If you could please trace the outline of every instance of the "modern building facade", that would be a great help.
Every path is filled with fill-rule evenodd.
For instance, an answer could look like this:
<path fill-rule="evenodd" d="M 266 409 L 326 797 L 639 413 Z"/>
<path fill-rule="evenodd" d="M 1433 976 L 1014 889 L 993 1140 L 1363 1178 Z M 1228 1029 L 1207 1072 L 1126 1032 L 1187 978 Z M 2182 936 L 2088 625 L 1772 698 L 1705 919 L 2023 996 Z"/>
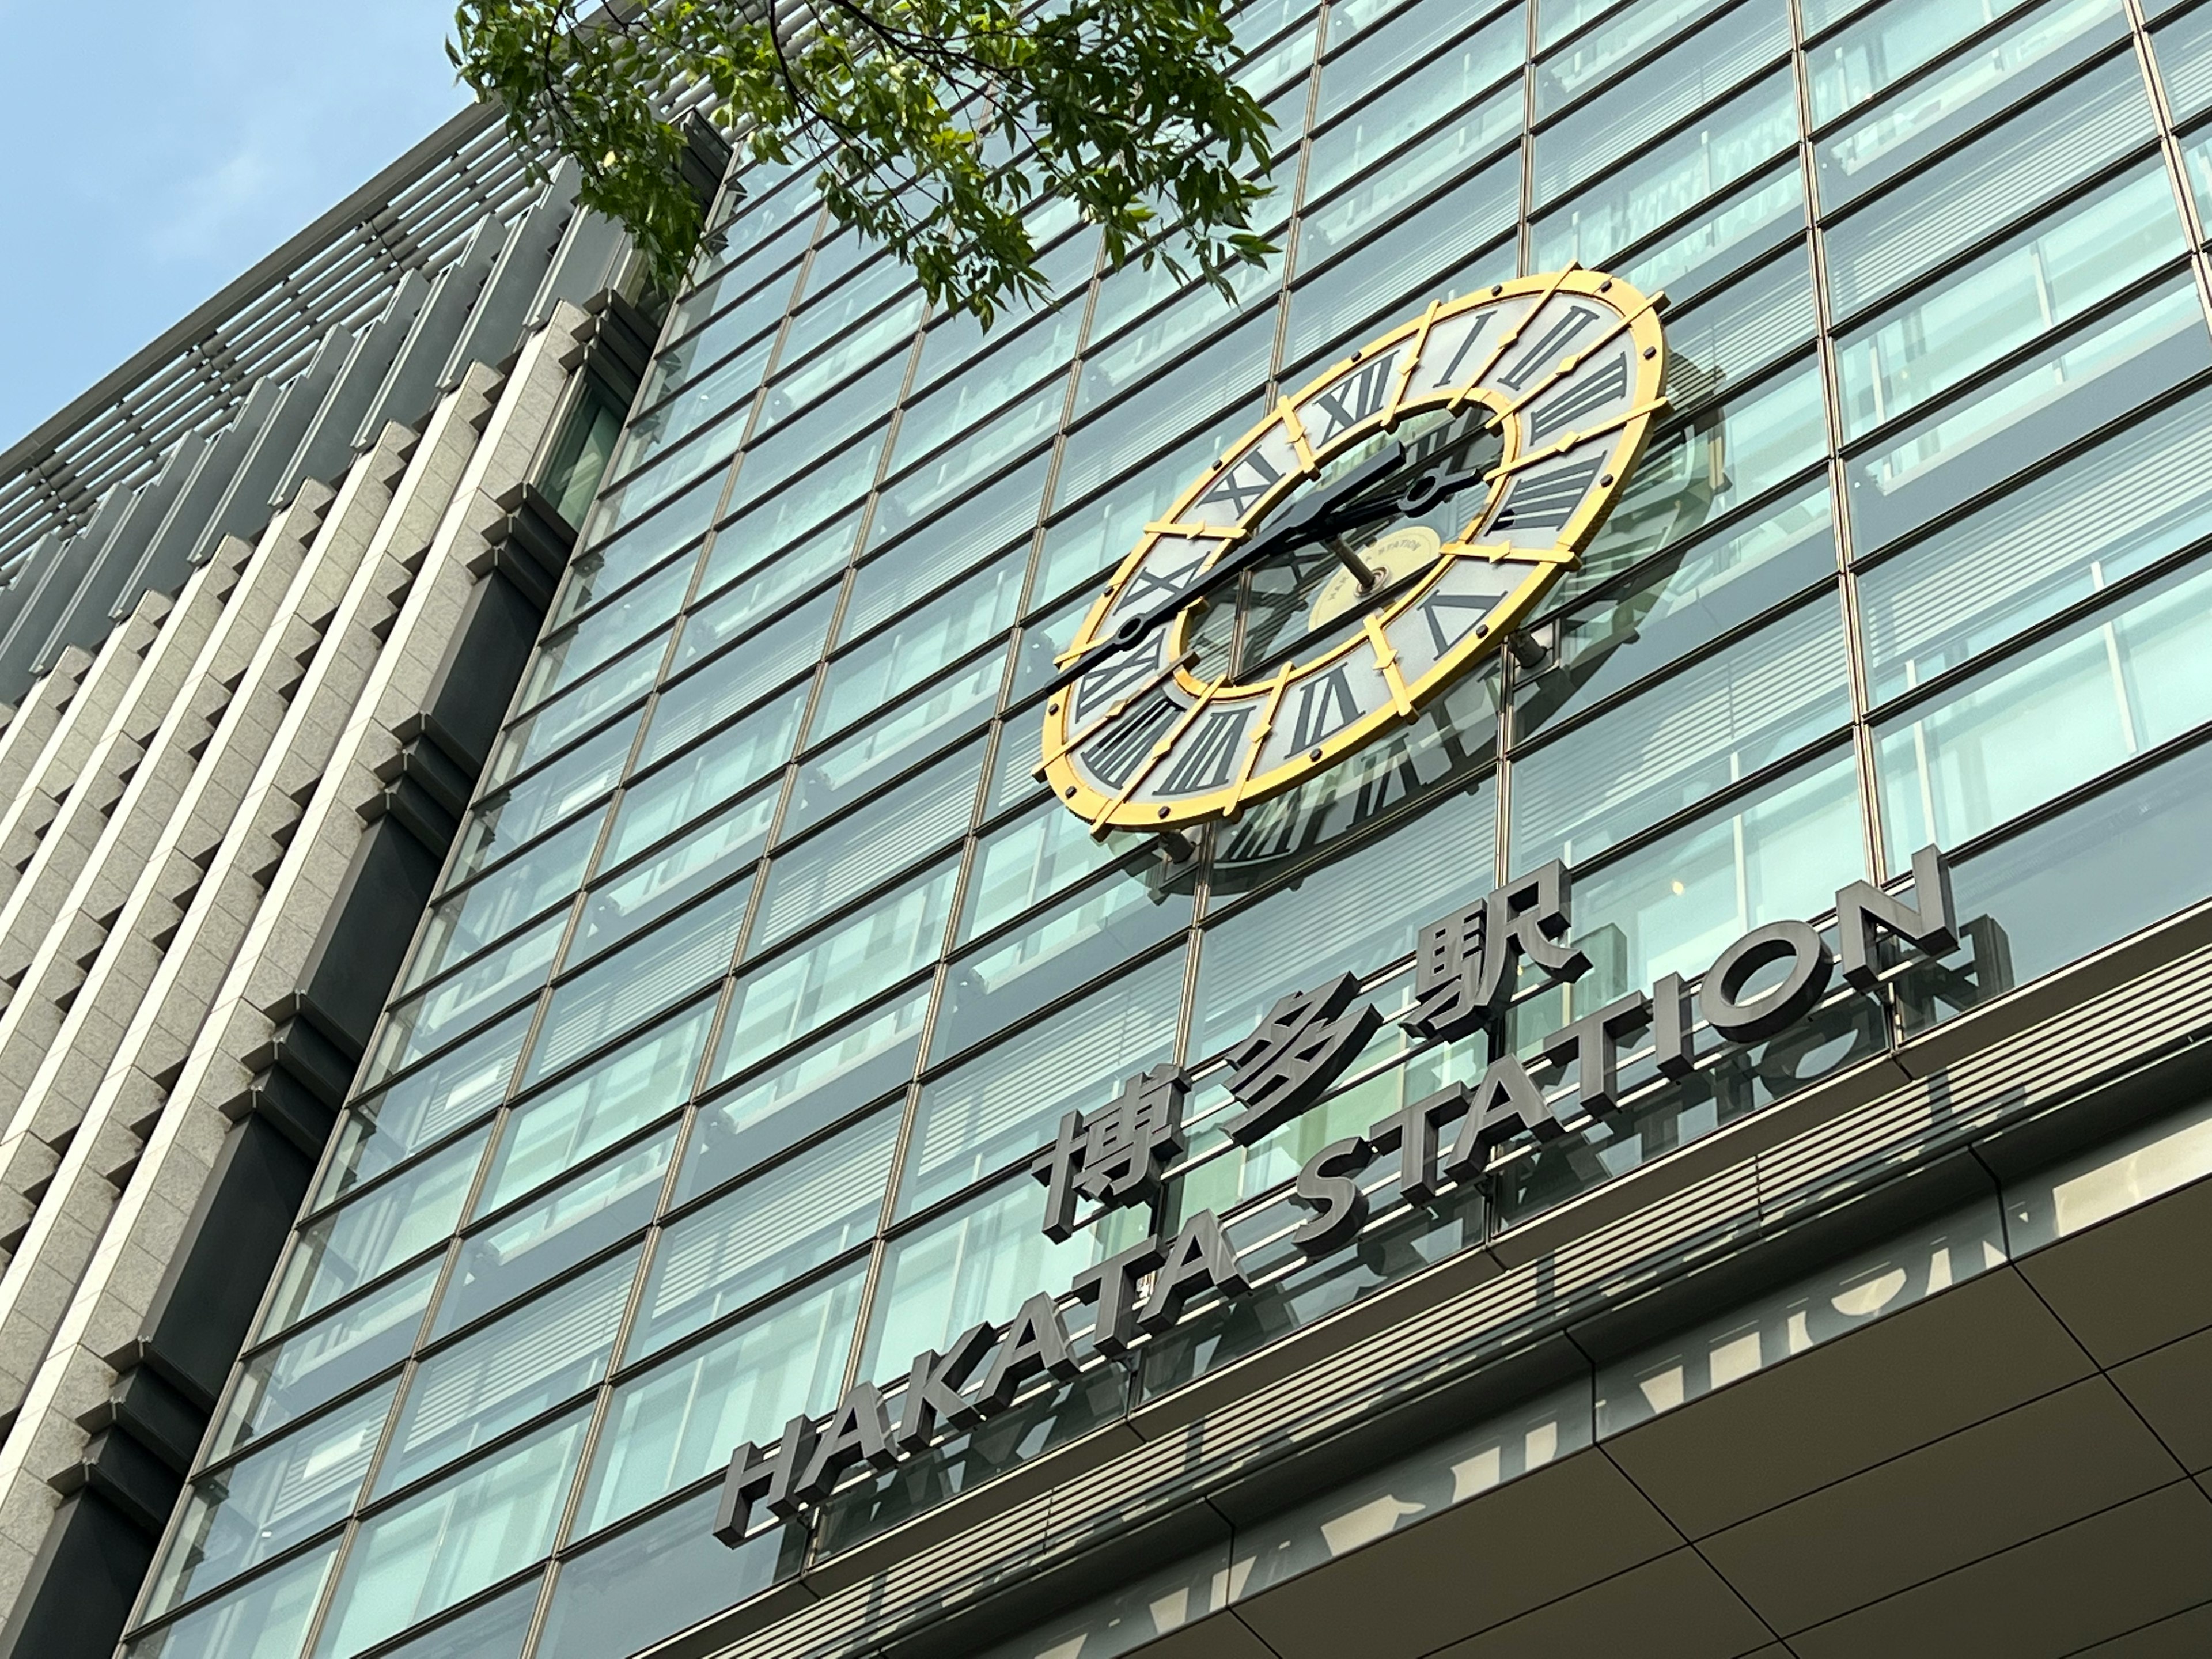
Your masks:
<path fill-rule="evenodd" d="M 2207 532 L 2212 532 L 2212 11 L 2122 0 L 1262 4 L 1238 15 L 1246 79 L 1278 119 L 1281 258 L 1224 299 L 1135 266 L 1107 275 L 1083 227 L 1039 216 L 1053 303 L 991 331 L 929 315 L 903 270 L 836 232 L 801 179 L 732 180 L 692 284 L 669 306 L 591 506 L 536 507 L 575 475 L 587 312 L 553 311 L 521 346 L 431 538 L 460 568 L 566 568 L 520 670 L 447 652 L 448 675 L 505 697 L 441 866 L 386 908 L 404 919 L 349 1052 L 270 1035 L 312 1000 L 301 949 L 145 1051 L 143 1097 L 296 1127 L 283 1255 L 224 1287 L 254 1305 L 172 1435 L 173 1496 L 106 1633 L 134 1659 L 626 1659 L 627 1655 L 1366 1656 L 2197 1653 L 2212 1641 L 2212 1109 Z M 32 1376 L 0 1454 L 21 1621 L 116 1422 L 160 1322 L 217 1303 L 173 1273 Z M 303 511 L 375 545 L 466 380 L 416 434 L 364 453 L 331 503 L 292 504 L 255 553 L 319 544 Z M 150 1152 L 85 1247 L 119 1281 Z M 438 728 L 426 675 L 363 768 Z M 61 1157 L 144 1112 L 118 1080 Z M 257 1073 L 317 1079 L 319 1121 Z"/>

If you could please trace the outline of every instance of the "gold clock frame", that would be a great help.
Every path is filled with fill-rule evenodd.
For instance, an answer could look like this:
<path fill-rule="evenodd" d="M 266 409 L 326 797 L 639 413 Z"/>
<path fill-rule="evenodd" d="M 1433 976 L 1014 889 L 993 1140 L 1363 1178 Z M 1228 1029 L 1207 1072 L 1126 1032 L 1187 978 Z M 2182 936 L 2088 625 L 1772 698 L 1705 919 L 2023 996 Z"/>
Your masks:
<path fill-rule="evenodd" d="M 1484 496 L 1426 574 L 1337 645 L 1255 682 L 1204 681 L 1182 665 L 1195 610 L 1188 607 L 1167 623 L 1166 671 L 1147 678 L 1079 729 L 1073 724 L 1078 682 L 1054 694 L 1043 714 L 1041 773 L 1066 806 L 1086 819 L 1094 837 L 1113 830 L 1159 832 L 1233 820 L 1246 808 L 1291 789 L 1414 718 L 1500 646 L 1587 545 L 1623 494 L 1656 418 L 1665 408 L 1666 344 L 1658 317 L 1664 295 L 1644 295 L 1620 278 L 1571 264 L 1563 270 L 1490 285 L 1455 301 L 1437 302 L 1326 368 L 1276 404 L 1177 496 L 1167 513 L 1149 524 L 1093 604 L 1058 664 L 1072 665 L 1101 641 L 1115 599 L 1164 537 L 1216 538 L 1218 544 L 1194 568 L 1201 573 L 1261 526 L 1279 505 L 1335 457 L 1425 410 L 1487 405 L 1501 434 L 1502 455 L 1484 480 Z M 1414 682 L 1403 679 L 1387 630 L 1431 593 L 1456 560 L 1486 557 L 1498 563 L 1509 553 L 1530 573 Z M 1471 540 L 1519 471 L 1589 443 L 1609 431 L 1614 435 L 1596 487 L 1541 550 Z M 1390 692 L 1389 701 L 1262 775 L 1255 770 L 1289 685 L 1364 649 L 1371 651 Z M 1131 799 L 1205 709 L 1238 700 L 1258 700 L 1260 710 L 1230 786 L 1167 803 L 1135 802 Z M 1634 379 L 1627 412 L 1530 448 L 1525 430 L 1528 406 L 1626 333 L 1632 337 Z M 1577 294 L 1601 301 L 1617 316 L 1595 340 L 1563 357 L 1531 387 L 1509 398 L 1481 384 L 1555 296 Z M 1189 702 L 1149 750 L 1116 795 L 1102 793 L 1074 767 L 1073 754 L 1171 677 Z M 1537 301 L 1486 351 L 1474 372 L 1456 384 L 1407 398 L 1428 336 L 1438 323 L 1532 295 Z M 1312 446 L 1296 411 L 1309 398 L 1412 341 L 1382 410 Z M 1279 428 L 1301 465 L 1284 474 L 1228 527 L 1183 522 L 1182 515 Z"/>

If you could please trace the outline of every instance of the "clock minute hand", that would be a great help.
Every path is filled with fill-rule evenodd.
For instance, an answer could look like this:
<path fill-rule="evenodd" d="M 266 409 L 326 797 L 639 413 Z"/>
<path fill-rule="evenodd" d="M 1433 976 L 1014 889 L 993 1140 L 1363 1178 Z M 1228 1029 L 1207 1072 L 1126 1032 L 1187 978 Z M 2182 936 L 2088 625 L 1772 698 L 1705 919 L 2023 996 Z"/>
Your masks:
<path fill-rule="evenodd" d="M 1106 660 L 1133 648 L 1152 631 L 1196 601 L 1264 561 L 1301 546 L 1325 540 L 1396 512 L 1395 501 L 1339 503 L 1359 493 L 1403 465 L 1403 447 L 1395 439 L 1359 466 L 1303 500 L 1288 513 L 1149 611 L 1134 612 L 1047 685 L 1047 693 L 1060 690 Z"/>

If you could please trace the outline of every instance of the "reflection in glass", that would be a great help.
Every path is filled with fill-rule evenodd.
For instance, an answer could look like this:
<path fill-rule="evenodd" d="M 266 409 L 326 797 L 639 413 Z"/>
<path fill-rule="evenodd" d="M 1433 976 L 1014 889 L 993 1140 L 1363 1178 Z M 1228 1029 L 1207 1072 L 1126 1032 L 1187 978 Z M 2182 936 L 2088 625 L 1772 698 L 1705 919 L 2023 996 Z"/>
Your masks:
<path fill-rule="evenodd" d="M 1886 840 L 1894 863 L 1930 842 L 1955 846 L 2212 717 L 2212 568 L 2184 570 L 2066 628 L 1877 731 L 1876 759 Z"/>
<path fill-rule="evenodd" d="M 558 1420 L 363 1522 L 356 1534 L 315 1650 L 318 1659 L 344 1659 L 518 1570 L 549 1552 L 591 1415 L 587 1408 Z"/>
<path fill-rule="evenodd" d="M 676 1137 L 673 1127 L 589 1170 L 462 1240 L 453 1272 L 432 1324 L 432 1336 L 446 1334 L 530 1290 L 643 1227 L 653 1213 Z"/>
<path fill-rule="evenodd" d="M 737 1444 L 772 1439 L 794 1413 L 819 1414 L 834 1405 L 841 1389 L 858 1309 L 862 1275 L 857 1266 L 768 1308 L 617 1385 L 596 1450 L 575 1531 L 584 1535 L 690 1482 L 722 1470 Z"/>
<path fill-rule="evenodd" d="M 750 1179 L 704 1206 L 665 1226 L 655 1242 L 653 1260 L 624 1359 L 630 1364 L 753 1302 L 874 1237 L 900 1127 L 900 1113 L 884 1110 Z"/>

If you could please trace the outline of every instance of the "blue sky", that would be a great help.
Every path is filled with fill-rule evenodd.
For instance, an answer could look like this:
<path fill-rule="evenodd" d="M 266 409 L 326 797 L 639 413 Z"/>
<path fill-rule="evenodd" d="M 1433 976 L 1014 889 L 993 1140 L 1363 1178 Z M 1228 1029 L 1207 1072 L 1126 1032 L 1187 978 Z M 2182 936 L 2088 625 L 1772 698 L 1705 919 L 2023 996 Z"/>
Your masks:
<path fill-rule="evenodd" d="M 443 53 L 453 0 L 0 0 L 0 152 L 11 164 L 0 171 L 0 313 L 11 319 L 0 361 L 0 448 L 10 444 L 374 173 L 467 101 Z"/>

